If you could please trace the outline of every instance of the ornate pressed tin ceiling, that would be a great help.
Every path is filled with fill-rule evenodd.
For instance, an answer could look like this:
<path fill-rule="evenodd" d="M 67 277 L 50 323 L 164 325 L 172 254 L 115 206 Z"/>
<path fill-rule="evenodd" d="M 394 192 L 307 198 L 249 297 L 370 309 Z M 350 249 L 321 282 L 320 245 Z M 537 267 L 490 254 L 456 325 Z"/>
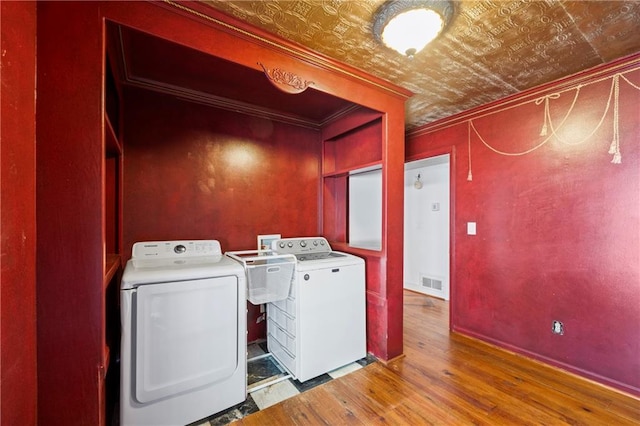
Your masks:
<path fill-rule="evenodd" d="M 243 0 L 221 1 L 207 0 L 203 3 L 270 32 L 411 90 L 415 94 L 407 103 L 406 118 L 408 130 L 507 96 L 640 51 L 640 1 L 538 1 L 530 0 L 508 1 L 456 1 L 454 17 L 446 32 L 410 60 L 376 42 L 371 28 L 374 14 L 384 0 L 338 0 L 252 1 Z"/>

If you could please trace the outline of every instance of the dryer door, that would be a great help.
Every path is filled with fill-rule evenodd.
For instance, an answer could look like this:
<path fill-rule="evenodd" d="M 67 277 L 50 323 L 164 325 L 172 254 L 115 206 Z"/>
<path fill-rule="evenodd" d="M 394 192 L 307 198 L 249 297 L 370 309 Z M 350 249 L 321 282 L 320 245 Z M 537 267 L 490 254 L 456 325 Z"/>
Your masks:
<path fill-rule="evenodd" d="M 225 380 L 232 375 L 238 366 L 238 279 L 234 276 L 138 286 L 135 314 L 136 327 L 135 378 L 135 397 L 139 403 L 146 403 Z"/>

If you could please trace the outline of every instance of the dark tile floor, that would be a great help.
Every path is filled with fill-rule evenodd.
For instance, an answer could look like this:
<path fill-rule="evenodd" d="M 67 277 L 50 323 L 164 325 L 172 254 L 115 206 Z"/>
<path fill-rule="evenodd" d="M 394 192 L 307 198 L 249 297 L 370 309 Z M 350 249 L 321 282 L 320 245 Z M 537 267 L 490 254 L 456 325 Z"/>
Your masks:
<path fill-rule="evenodd" d="M 194 423 L 188 426 L 215 426 L 226 425 L 236 420 L 274 404 L 318 386 L 363 367 L 376 361 L 376 358 L 370 355 L 344 367 L 302 383 L 290 377 L 282 379 L 288 375 L 284 369 L 270 356 L 262 357 L 267 353 L 266 342 L 252 343 L 248 348 L 248 358 L 252 361 L 248 361 L 248 395 L 245 401 L 213 416 Z M 266 386 L 270 381 L 275 383 Z"/>

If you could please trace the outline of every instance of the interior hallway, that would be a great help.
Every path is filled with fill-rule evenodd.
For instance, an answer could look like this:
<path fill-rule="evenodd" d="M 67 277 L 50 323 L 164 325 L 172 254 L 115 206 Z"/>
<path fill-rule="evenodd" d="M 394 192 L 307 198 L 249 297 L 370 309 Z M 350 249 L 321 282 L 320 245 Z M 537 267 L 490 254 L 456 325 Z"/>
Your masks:
<path fill-rule="evenodd" d="M 448 331 L 449 311 L 447 302 L 420 294 L 404 291 L 404 356 L 386 365 L 379 362 L 310 390 L 239 420 L 239 425 L 301 425 L 320 424 L 341 425 L 345 424 L 362 425 L 382 424 L 405 425 L 441 424 L 446 425 L 488 424 L 551 425 L 637 425 L 640 418 L 640 404 L 639 400 L 545 365 Z"/>

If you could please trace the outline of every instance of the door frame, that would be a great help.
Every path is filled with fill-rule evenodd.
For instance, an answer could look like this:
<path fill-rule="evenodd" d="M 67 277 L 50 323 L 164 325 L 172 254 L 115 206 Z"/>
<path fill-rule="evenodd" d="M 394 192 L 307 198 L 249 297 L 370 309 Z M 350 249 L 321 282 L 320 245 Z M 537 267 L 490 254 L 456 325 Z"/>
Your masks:
<path fill-rule="evenodd" d="M 451 146 L 424 151 L 417 155 L 405 156 L 405 165 L 408 163 L 431 158 L 443 155 L 449 154 L 449 224 L 449 323 L 448 328 L 452 332 L 456 317 L 456 294 L 457 296 L 456 285 L 457 281 L 456 276 L 456 269 L 454 266 L 456 263 L 455 230 L 456 232 L 456 209 L 455 211 L 456 201 L 456 148 L 452 144 Z"/>

